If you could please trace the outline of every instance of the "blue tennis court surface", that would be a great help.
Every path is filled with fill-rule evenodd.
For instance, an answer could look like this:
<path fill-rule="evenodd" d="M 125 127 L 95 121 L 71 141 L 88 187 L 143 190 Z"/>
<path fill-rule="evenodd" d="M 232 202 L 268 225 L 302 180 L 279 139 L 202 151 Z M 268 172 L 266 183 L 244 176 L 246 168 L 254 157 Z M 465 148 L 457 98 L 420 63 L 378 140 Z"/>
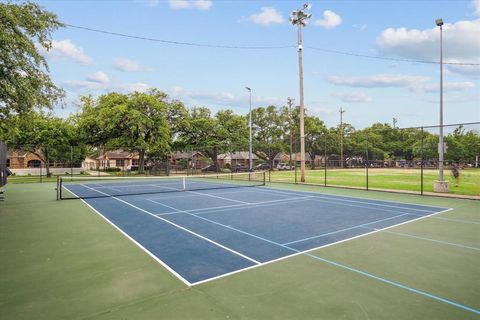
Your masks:
<path fill-rule="evenodd" d="M 130 195 L 116 195 L 123 185 L 84 184 L 65 185 L 66 189 L 80 197 L 84 194 L 100 196 L 83 199 L 86 203 L 114 225 L 188 285 L 193 285 L 310 250 L 342 241 L 444 211 L 445 208 L 399 203 L 276 189 L 264 187 L 249 187 Z"/>

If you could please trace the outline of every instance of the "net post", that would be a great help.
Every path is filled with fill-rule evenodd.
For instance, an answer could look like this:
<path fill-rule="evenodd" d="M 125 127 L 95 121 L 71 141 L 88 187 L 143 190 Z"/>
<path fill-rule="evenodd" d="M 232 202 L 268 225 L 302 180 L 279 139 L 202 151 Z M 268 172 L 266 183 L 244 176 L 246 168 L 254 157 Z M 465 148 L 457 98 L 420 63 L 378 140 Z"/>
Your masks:
<path fill-rule="evenodd" d="M 59 198 L 59 178 L 61 177 L 57 176 L 56 183 L 56 199 L 58 202 Z"/>
<path fill-rule="evenodd" d="M 62 195 L 63 183 L 62 177 L 59 177 L 59 197 L 60 201 L 62 199 Z"/>

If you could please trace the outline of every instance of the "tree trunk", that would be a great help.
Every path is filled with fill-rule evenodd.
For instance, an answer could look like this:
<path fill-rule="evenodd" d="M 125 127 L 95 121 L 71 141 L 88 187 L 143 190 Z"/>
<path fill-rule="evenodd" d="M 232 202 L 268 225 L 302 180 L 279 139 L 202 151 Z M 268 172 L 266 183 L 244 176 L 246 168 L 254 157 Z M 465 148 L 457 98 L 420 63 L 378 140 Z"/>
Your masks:
<path fill-rule="evenodd" d="M 214 165 L 215 163 L 216 172 L 219 172 L 218 155 L 218 147 L 216 146 L 213 147 L 213 153 L 212 158 Z"/>
<path fill-rule="evenodd" d="M 47 150 L 44 150 L 44 157 L 46 172 L 47 177 L 50 177 L 50 168 L 48 152 Z M 40 165 L 41 167 L 41 162 Z"/>
<path fill-rule="evenodd" d="M 140 149 L 139 152 L 139 168 L 138 170 L 140 174 L 142 174 L 144 173 L 145 165 L 145 151 L 144 149 Z"/>

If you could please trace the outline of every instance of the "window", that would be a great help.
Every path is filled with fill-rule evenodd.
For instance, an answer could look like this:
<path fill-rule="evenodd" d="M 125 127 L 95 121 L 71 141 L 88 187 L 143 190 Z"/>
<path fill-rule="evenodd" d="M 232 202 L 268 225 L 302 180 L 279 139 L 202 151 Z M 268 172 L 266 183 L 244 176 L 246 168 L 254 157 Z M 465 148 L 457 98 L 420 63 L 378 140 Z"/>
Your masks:
<path fill-rule="evenodd" d="M 132 159 L 132 166 L 139 166 L 139 159 Z"/>
<path fill-rule="evenodd" d="M 116 160 L 116 167 L 124 167 L 125 160 L 123 159 L 120 159 Z"/>
<path fill-rule="evenodd" d="M 39 160 L 30 160 L 29 162 L 28 160 L 27 166 L 30 168 L 40 168 L 41 166 L 41 161 Z"/>
<path fill-rule="evenodd" d="M 6 166 L 9 167 L 10 167 L 10 159 L 7 159 L 6 162 Z"/>

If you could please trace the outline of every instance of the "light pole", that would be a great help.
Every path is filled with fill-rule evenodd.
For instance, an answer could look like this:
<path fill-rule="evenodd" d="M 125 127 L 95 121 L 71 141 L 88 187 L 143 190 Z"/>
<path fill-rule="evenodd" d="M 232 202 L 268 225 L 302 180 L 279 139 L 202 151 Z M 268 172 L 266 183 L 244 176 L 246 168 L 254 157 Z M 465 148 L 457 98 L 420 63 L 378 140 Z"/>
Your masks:
<path fill-rule="evenodd" d="M 305 182 L 305 144 L 304 121 L 304 107 L 303 84 L 303 75 L 302 56 L 302 52 L 303 48 L 302 44 L 301 27 L 307 25 L 308 20 L 312 14 L 304 12 L 312 7 L 308 4 L 304 4 L 303 8 L 298 10 L 293 11 L 290 16 L 290 21 L 292 25 L 297 25 L 298 29 L 297 35 L 298 41 L 298 49 L 299 71 L 299 78 L 300 100 L 300 150 L 301 172 L 301 182 Z"/>
<path fill-rule="evenodd" d="M 249 92 L 249 171 L 252 171 L 253 167 L 252 150 L 252 113 L 252 91 L 250 87 L 245 87 Z"/>
<path fill-rule="evenodd" d="M 341 163 L 340 167 L 343 168 L 344 166 L 343 145 L 343 140 L 344 136 L 343 127 L 343 113 L 344 113 L 347 111 L 343 109 L 341 107 L 339 111 L 340 115 L 340 159 Z"/>
<path fill-rule="evenodd" d="M 439 140 L 438 150 L 439 154 L 439 179 L 438 183 L 434 183 L 434 187 L 435 191 L 440 192 L 448 192 L 448 182 L 444 181 L 444 155 L 445 149 L 443 131 L 443 37 L 443 29 L 442 27 L 444 23 L 442 19 L 436 19 L 435 21 L 436 25 L 440 28 L 440 115 Z"/>

